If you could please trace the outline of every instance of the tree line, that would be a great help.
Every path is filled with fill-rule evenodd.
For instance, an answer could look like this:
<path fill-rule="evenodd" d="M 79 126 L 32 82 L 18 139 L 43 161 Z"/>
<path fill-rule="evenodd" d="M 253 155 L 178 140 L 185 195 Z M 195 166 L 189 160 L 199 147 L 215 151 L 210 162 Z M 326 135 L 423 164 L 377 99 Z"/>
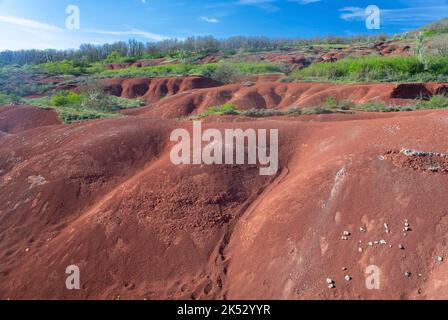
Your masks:
<path fill-rule="evenodd" d="M 96 45 L 90 44 L 82 44 L 79 49 L 61 50 L 48 49 L 46 50 L 23 50 L 15 51 L 9 50 L 0 52 L 0 65 L 17 64 L 15 65 L 36 64 L 67 60 L 93 62 L 101 61 L 113 54 L 125 57 L 161 57 L 175 54 L 180 51 L 199 53 L 211 53 L 220 51 L 229 52 L 241 50 L 252 51 L 287 50 L 299 46 L 317 44 L 349 44 L 384 40 L 386 36 L 381 35 L 377 36 L 330 37 L 307 39 L 273 39 L 265 37 L 250 37 L 238 36 L 226 39 L 219 40 L 211 36 L 197 37 L 190 37 L 183 40 L 175 39 L 170 39 L 155 43 L 145 43 L 132 39 L 127 42 L 122 41 L 111 44 Z"/>

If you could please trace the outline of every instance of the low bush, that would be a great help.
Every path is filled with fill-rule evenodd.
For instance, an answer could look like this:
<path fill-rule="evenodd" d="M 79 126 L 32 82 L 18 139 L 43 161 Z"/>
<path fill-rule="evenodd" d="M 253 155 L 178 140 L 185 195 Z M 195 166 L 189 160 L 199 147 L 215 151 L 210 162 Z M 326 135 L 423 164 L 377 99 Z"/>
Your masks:
<path fill-rule="evenodd" d="M 22 98 L 19 96 L 15 94 L 5 93 L 0 92 L 0 105 L 14 104 L 22 102 Z"/>
<path fill-rule="evenodd" d="M 92 66 L 89 63 L 81 61 L 65 60 L 61 61 L 55 62 L 50 62 L 31 67 L 33 71 L 47 73 L 54 75 L 73 75 L 77 76 L 90 73 L 88 69 Z"/>
<path fill-rule="evenodd" d="M 102 77 L 112 77 L 116 76 L 123 77 L 158 77 L 181 76 L 200 76 L 213 77 L 217 79 L 221 79 L 227 83 L 234 80 L 238 74 L 241 75 L 253 75 L 258 74 L 281 73 L 281 66 L 268 62 L 243 62 L 229 63 L 190 64 L 171 64 L 156 66 L 150 66 L 138 68 L 134 66 L 127 68 L 115 70 L 106 70 L 101 72 Z"/>
<path fill-rule="evenodd" d="M 256 109 L 254 108 L 243 112 L 243 115 L 250 117 L 265 117 L 276 116 L 280 116 L 286 114 L 282 111 L 277 109 Z"/>
<path fill-rule="evenodd" d="M 208 108 L 206 112 L 199 114 L 198 117 L 206 117 L 216 115 L 237 115 L 241 113 L 237 106 L 231 103 L 227 103 L 219 106 L 215 106 Z"/>
<path fill-rule="evenodd" d="M 223 63 L 218 66 L 211 74 L 211 78 L 221 83 L 227 84 L 234 83 L 240 80 L 242 75 L 242 74 L 239 69 L 235 66 L 227 63 Z"/>
<path fill-rule="evenodd" d="M 439 81 L 444 79 L 448 79 L 448 57 L 428 57 L 423 64 L 418 57 L 412 56 L 407 57 L 401 56 L 383 57 L 385 56 L 369 56 L 360 58 L 348 58 L 332 63 L 325 62 L 319 63 L 315 63 L 304 69 L 292 73 L 291 77 L 296 80 L 313 80 L 336 81 L 361 82 L 377 81 L 381 82 L 398 81 Z"/>
<path fill-rule="evenodd" d="M 125 109 L 139 107 L 145 104 L 141 99 L 127 99 L 106 94 L 105 92 L 94 87 L 91 87 L 79 94 L 74 92 L 60 92 L 50 97 L 49 96 L 29 99 L 25 99 L 26 103 L 32 105 L 42 108 L 54 108 L 58 113 L 63 121 L 70 123 L 76 121 L 83 121 L 83 120 L 120 116 L 114 111 Z"/>

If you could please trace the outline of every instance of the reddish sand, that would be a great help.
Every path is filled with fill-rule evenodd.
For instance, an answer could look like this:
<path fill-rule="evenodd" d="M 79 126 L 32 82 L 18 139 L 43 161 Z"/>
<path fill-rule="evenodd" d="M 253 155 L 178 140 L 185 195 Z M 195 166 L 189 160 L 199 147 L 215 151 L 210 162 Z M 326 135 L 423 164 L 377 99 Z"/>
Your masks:
<path fill-rule="evenodd" d="M 279 299 L 436 299 L 448 297 L 447 262 L 437 262 L 437 256 L 448 258 L 447 188 L 448 184 L 445 137 L 448 133 L 448 111 L 429 111 L 386 114 L 324 115 L 289 118 L 246 119 L 239 117 L 217 117 L 204 120 L 204 128 L 240 128 L 279 129 L 280 169 L 276 177 L 261 177 L 256 166 L 173 166 L 169 159 L 171 130 L 181 127 L 191 128 L 191 122 L 148 117 L 144 115 L 92 121 L 71 125 L 55 125 L 53 115 L 47 112 L 36 126 L 4 125 L 17 122 L 17 118 L 29 119 L 44 111 L 25 107 L 1 109 L 2 125 L 0 143 L 0 298 L 123 299 L 252 299 L 256 298 Z M 82 290 L 69 291 L 65 287 L 66 267 L 73 264 L 80 266 Z M 373 264 L 380 268 L 380 290 L 367 290 L 365 268 Z M 401 148 L 437 153 L 424 155 L 403 153 Z M 336 289 L 329 289 L 325 280 L 329 277 L 335 281 Z M 405 236 L 402 230 L 407 220 L 411 228 Z M 347 240 L 341 240 L 344 230 L 351 233 Z M 384 239 L 388 244 L 367 244 Z M 352 281 L 344 281 L 345 274 L 352 276 Z M 385 233 L 385 222 L 391 233 Z"/>

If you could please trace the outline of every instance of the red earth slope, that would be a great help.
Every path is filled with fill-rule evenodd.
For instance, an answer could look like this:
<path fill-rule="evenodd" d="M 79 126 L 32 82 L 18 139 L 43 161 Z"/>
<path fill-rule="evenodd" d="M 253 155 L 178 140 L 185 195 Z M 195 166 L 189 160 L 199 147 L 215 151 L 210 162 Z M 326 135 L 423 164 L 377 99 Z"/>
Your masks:
<path fill-rule="evenodd" d="M 173 129 L 183 127 L 191 130 L 191 122 L 139 116 L 100 120 L 72 125 L 56 125 L 32 128 L 0 136 L 0 298 L 175 299 L 215 299 L 254 298 L 287 299 L 392 298 L 397 299 L 444 298 L 448 296 L 446 263 L 437 261 L 438 256 L 448 259 L 447 176 L 445 154 L 448 148 L 443 137 L 448 134 L 448 111 L 423 111 L 391 114 L 324 115 L 290 118 L 249 119 L 238 117 L 208 118 L 202 126 L 221 130 L 233 128 L 279 129 L 280 169 L 277 176 L 261 177 L 256 166 L 175 166 L 169 160 L 169 135 Z M 81 290 L 71 292 L 65 288 L 65 268 L 73 263 L 81 269 Z M 365 269 L 370 265 L 377 265 L 380 271 L 380 290 L 367 290 Z M 328 289 L 327 277 L 335 281 L 336 288 Z M 350 233 L 346 240 L 341 239 L 345 230 Z M 411 230 L 403 233 L 406 222 Z M 348 274 L 352 281 L 343 279 Z"/>

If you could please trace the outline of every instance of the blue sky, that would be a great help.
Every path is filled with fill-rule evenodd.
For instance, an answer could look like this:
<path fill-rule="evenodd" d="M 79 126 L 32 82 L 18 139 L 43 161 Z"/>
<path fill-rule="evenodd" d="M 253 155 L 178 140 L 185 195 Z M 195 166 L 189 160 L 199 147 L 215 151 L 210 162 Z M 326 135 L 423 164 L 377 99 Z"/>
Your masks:
<path fill-rule="evenodd" d="M 218 38 L 224 38 L 237 35 L 260 35 L 272 37 L 310 37 L 332 35 L 347 35 L 385 33 L 391 34 L 413 29 L 448 16 L 448 0 L 294 0 L 0 0 L 0 50 L 10 49 L 45 48 L 76 48 L 82 43 L 104 43 L 133 38 L 145 41 L 156 41 L 168 38 L 183 38 L 194 35 L 212 35 Z M 381 30 L 368 30 L 365 26 L 365 8 L 369 5 L 377 5 L 381 10 Z M 65 22 L 67 18 L 66 9 L 70 5 L 77 5 L 80 10 L 80 30 L 67 30 Z"/>

